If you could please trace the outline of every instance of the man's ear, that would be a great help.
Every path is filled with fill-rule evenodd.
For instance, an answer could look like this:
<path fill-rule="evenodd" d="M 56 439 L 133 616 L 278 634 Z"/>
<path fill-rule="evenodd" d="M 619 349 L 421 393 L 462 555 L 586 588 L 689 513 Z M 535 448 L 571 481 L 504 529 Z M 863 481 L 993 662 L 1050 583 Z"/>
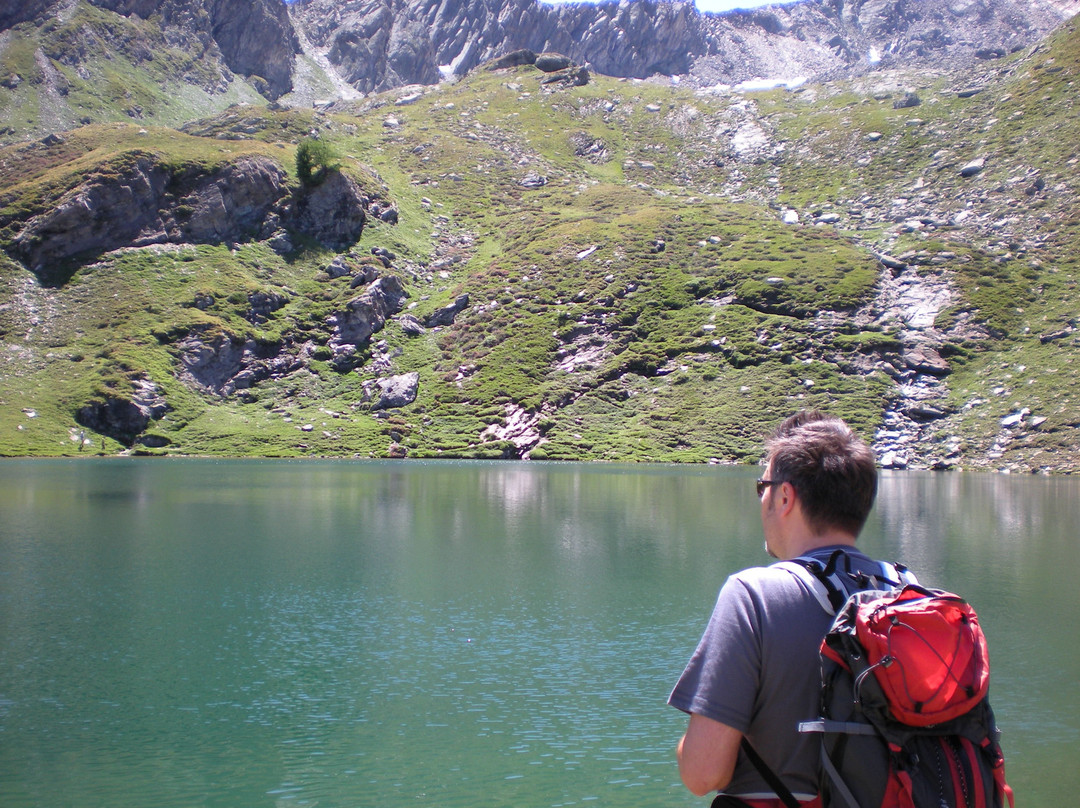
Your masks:
<path fill-rule="evenodd" d="M 776 507 L 780 514 L 784 516 L 788 516 L 798 504 L 798 500 L 796 492 L 793 485 L 789 482 L 784 481 L 777 489 L 776 493 L 780 495 L 776 499 Z"/>

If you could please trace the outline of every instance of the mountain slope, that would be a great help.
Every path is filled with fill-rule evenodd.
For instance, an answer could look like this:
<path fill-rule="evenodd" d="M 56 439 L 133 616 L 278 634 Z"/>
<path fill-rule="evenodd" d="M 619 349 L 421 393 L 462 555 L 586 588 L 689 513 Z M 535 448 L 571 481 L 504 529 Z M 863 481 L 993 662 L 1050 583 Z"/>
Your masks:
<path fill-rule="evenodd" d="M 0 142 L 14 142 L 92 122 L 131 120 L 174 126 L 236 103 L 264 103 L 292 91 L 294 63 L 301 46 L 283 5 L 273 0 L 216 0 L 212 3 L 194 4 L 179 0 L 161 3 L 113 0 L 80 1 L 21 4 L 0 18 Z"/>
<path fill-rule="evenodd" d="M 518 50 L 561 52 L 596 73 L 619 77 L 664 76 L 696 88 L 756 79 L 838 78 L 886 68 L 957 69 L 1031 45 L 1073 12 L 1069 0 L 819 0 L 722 15 L 699 14 L 690 2 L 652 2 L 547 5 L 531 0 L 417 0 L 390 3 L 385 0 L 302 0 L 287 7 L 277 0 L 38 0 L 0 7 L 0 142 L 13 142 L 87 123 L 126 120 L 171 126 L 227 108 L 230 104 L 274 102 L 306 108 L 314 103 L 412 84 L 432 84 Z"/>
<path fill-rule="evenodd" d="M 1065 470 L 1076 468 L 1077 343 L 1076 90 L 1080 36 L 1071 22 L 1043 44 L 975 71 L 949 75 L 880 71 L 862 78 L 753 95 L 698 93 L 674 87 L 523 66 L 475 70 L 456 84 L 392 91 L 315 112 L 253 106 L 232 109 L 174 130 L 135 125 L 90 126 L 0 151 L 0 394 L 0 454 L 41 455 L 128 451 L 168 454 L 484 457 L 735 462 L 756 459 L 763 430 L 797 406 L 825 406 L 847 417 L 872 440 L 885 465 Z M 335 150 L 338 168 L 324 185 L 306 186 L 295 173 L 297 144 L 312 130 Z M 102 216 L 105 201 L 153 193 L 146 220 Z M 85 234 L 80 249 L 57 253 L 65 232 Z M 332 222 L 335 211 L 361 211 L 352 222 Z"/>
<path fill-rule="evenodd" d="M 299 0 L 289 8 L 294 22 L 356 88 L 364 92 L 439 81 L 440 72 L 464 73 L 481 63 L 519 49 L 560 52 L 600 73 L 619 77 L 680 76 L 694 85 L 731 84 L 756 78 L 795 78 L 864 70 L 875 64 L 955 68 L 971 64 L 978 57 L 999 56 L 1037 41 L 1068 15 L 1048 0 L 985 0 L 959 3 L 942 0 L 818 0 L 719 15 L 699 14 L 692 3 L 643 1 L 547 5 L 530 0 L 413 0 L 403 3 L 369 0 L 344 4 L 336 0 Z"/>

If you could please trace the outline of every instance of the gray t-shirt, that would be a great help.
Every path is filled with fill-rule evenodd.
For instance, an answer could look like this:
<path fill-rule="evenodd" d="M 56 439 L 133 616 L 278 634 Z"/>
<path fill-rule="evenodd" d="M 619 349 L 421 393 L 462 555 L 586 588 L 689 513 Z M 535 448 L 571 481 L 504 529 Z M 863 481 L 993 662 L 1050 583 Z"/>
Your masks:
<path fill-rule="evenodd" d="M 820 670 L 819 648 L 833 620 L 814 596 L 809 583 L 781 565 L 746 569 L 729 577 L 721 589 L 712 615 L 696 650 L 667 701 L 675 708 L 719 721 L 743 733 L 766 762 L 800 801 L 816 796 L 820 741 L 816 735 L 799 734 L 797 724 L 819 716 Z M 769 798 L 774 794 L 741 751 L 727 793 L 748 798 Z M 854 570 L 874 574 L 880 571 L 878 563 L 852 548 L 845 548 Z M 825 563 L 837 547 L 822 547 L 807 554 Z"/>

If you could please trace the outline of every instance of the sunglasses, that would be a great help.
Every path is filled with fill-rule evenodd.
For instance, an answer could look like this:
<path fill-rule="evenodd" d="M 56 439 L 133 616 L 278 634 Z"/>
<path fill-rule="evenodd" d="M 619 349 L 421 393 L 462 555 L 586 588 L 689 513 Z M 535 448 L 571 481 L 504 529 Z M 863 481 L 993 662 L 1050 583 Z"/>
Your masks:
<path fill-rule="evenodd" d="M 761 498 L 768 487 L 777 485 L 781 485 L 787 481 L 781 480 L 769 480 L 762 478 L 756 480 L 755 486 L 758 498 Z"/>

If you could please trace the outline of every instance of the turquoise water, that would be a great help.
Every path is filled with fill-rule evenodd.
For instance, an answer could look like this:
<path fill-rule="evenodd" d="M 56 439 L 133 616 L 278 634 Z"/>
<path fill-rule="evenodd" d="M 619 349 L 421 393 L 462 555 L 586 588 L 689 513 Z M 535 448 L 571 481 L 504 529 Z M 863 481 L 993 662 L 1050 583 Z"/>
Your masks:
<path fill-rule="evenodd" d="M 673 750 L 685 719 L 663 703 L 700 633 L 726 573 L 764 560 L 751 469 L 560 464 L 96 460 L 0 462 L 0 806 L 521 806 L 704 806 L 679 785 Z M 927 583 L 960 591 L 975 603 L 991 643 L 994 705 L 1005 735 L 1009 777 L 1026 808 L 1067 806 L 1078 789 L 1080 730 L 1078 547 L 1077 480 L 969 475 L 888 474 L 864 541 L 869 551 L 910 563 Z"/>

